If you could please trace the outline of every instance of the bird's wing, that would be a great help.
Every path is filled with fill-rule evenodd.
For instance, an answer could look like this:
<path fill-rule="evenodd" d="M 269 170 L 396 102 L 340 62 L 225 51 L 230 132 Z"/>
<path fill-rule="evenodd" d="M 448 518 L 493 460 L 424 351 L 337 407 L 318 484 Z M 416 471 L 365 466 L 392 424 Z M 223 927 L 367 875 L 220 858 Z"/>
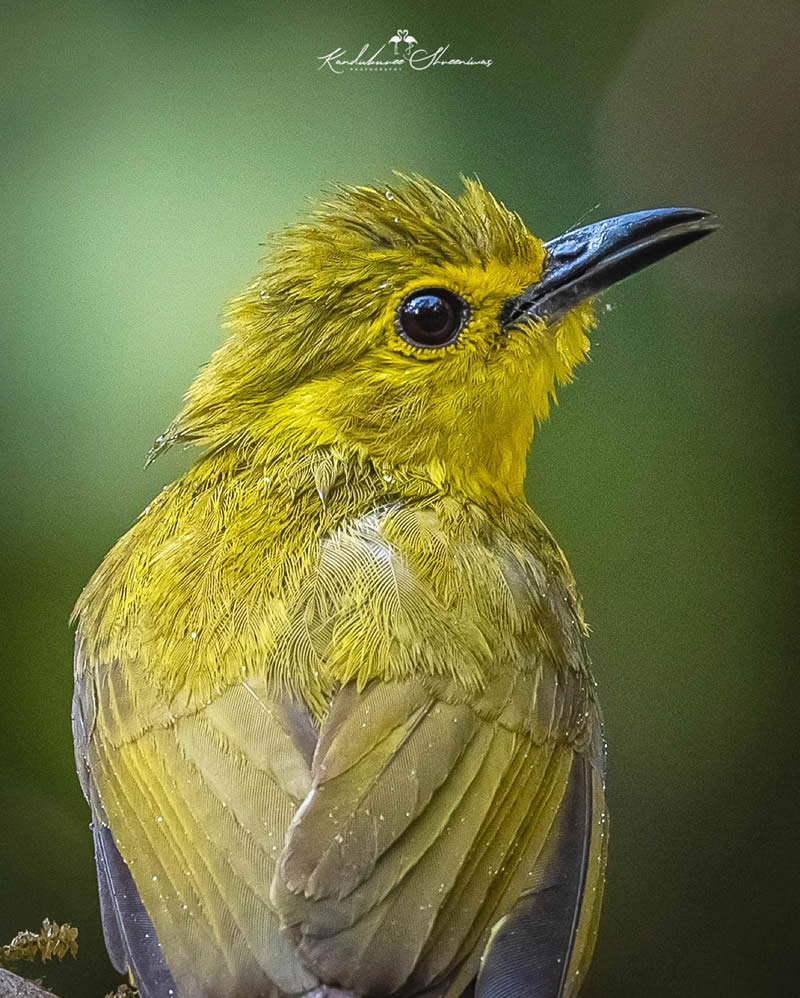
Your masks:
<path fill-rule="evenodd" d="M 311 791 L 293 818 L 271 894 L 306 964 L 321 977 L 361 994 L 459 995 L 482 967 L 477 984 L 478 998 L 564 998 L 572 993 L 592 949 L 603 881 L 605 837 L 600 724 L 586 679 L 576 672 L 560 676 L 544 665 L 494 686 L 491 698 L 467 698 L 451 683 L 414 680 L 370 684 L 360 693 L 352 683 L 340 690 L 323 725 L 313 764 Z"/>
<path fill-rule="evenodd" d="M 366 994 L 456 996 L 475 978 L 484 953 L 479 996 L 565 998 L 592 945 L 602 878 L 603 837 L 600 729 L 584 658 L 580 616 L 552 552 L 493 527 L 479 510 L 385 507 L 344 526 L 323 544 L 316 572 L 286 604 L 292 618 L 275 651 L 281 675 L 300 683 L 310 647 L 330 679 L 332 699 L 318 733 L 305 711 L 271 685 L 254 677 L 217 692 L 208 702 L 161 696 L 149 662 L 87 662 L 78 632 L 74 737 L 84 790 L 92 806 L 103 914 L 109 950 L 118 968 L 131 968 L 145 998 L 266 998 L 303 993 L 323 978 Z"/>
<path fill-rule="evenodd" d="M 84 669 L 78 642 L 73 720 L 77 762 L 83 788 L 91 806 L 102 917 L 108 950 L 118 971 L 132 970 L 142 998 L 196 998 L 224 995 L 228 998 L 263 998 L 304 991 L 316 985 L 316 979 L 302 968 L 289 941 L 281 934 L 279 919 L 267 895 L 287 824 L 310 788 L 310 763 L 317 735 L 306 713 L 293 705 L 268 696 L 263 681 L 251 680 L 230 687 L 203 708 L 176 717 L 148 683 L 136 681 L 136 665 Z"/>

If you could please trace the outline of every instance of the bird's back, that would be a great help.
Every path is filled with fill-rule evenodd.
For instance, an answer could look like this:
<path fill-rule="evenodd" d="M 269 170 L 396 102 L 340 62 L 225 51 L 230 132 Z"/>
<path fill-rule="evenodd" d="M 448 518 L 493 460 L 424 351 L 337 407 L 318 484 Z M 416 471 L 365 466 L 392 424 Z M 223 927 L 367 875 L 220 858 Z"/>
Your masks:
<path fill-rule="evenodd" d="M 602 729 L 584 648 L 584 625 L 569 569 L 541 523 L 522 502 L 484 506 L 410 475 L 401 477 L 323 450 L 302 461 L 254 469 L 224 454 L 212 455 L 159 496 L 102 565 L 78 604 L 75 712 L 76 748 L 84 789 L 92 806 L 104 922 L 109 949 L 119 969 L 131 968 L 144 998 L 254 998 L 300 994 L 323 982 L 366 995 L 459 995 L 476 976 L 480 998 L 519 993 L 551 998 L 570 994 L 591 952 L 602 890 L 605 838 Z"/>

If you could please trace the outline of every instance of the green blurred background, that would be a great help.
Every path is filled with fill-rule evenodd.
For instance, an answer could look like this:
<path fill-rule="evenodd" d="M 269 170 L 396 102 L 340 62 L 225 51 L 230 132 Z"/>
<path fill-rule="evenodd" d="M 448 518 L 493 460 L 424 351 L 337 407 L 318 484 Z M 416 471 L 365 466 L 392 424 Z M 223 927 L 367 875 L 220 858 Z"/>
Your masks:
<path fill-rule="evenodd" d="M 2 510 L 3 689 L 0 741 L 0 941 L 48 916 L 80 925 L 81 957 L 47 974 L 64 998 L 99 998 L 116 980 L 102 949 L 86 808 L 74 775 L 69 725 L 72 603 L 97 563 L 152 495 L 190 460 L 174 453 L 143 473 L 144 453 L 177 410 L 182 392 L 219 341 L 222 304 L 254 273 L 266 233 L 295 219 L 325 183 L 385 179 L 393 168 L 420 171 L 455 191 L 459 173 L 475 173 L 546 238 L 581 220 L 674 202 L 718 210 L 722 231 L 607 295 L 592 357 L 534 443 L 529 483 L 531 501 L 564 545 L 584 594 L 610 741 L 609 795 L 613 826 L 607 902 L 586 996 L 789 995 L 797 942 L 798 714 L 792 687 L 796 628 L 797 371 L 800 148 L 797 65 L 800 60 L 800 5 L 771 0 L 519 3 L 349 4 L 67 2 L 4 4 L 0 58 L 2 85 Z M 402 25 L 427 49 L 450 42 L 450 55 L 493 59 L 492 67 L 333 74 L 316 61 L 334 48 L 381 44 Z"/>

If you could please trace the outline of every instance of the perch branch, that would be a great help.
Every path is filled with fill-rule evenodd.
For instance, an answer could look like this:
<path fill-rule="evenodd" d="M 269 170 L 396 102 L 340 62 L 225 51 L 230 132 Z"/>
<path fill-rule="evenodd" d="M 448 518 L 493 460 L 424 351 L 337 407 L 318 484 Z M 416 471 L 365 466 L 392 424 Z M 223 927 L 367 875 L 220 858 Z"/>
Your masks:
<path fill-rule="evenodd" d="M 53 993 L 45 989 L 35 982 L 23 978 L 0 966 L 0 998 L 58 998 Z"/>

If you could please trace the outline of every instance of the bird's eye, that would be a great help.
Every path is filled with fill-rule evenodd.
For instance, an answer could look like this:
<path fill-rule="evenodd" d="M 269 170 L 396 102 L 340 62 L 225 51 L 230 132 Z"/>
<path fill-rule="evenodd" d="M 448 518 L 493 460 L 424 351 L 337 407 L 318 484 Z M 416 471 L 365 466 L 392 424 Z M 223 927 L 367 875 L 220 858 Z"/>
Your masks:
<path fill-rule="evenodd" d="M 413 291 L 404 298 L 396 312 L 396 323 L 398 331 L 405 340 L 414 346 L 425 348 L 437 348 L 453 343 L 458 337 L 468 318 L 469 308 L 466 302 L 458 295 L 444 288 L 428 287 Z"/>

